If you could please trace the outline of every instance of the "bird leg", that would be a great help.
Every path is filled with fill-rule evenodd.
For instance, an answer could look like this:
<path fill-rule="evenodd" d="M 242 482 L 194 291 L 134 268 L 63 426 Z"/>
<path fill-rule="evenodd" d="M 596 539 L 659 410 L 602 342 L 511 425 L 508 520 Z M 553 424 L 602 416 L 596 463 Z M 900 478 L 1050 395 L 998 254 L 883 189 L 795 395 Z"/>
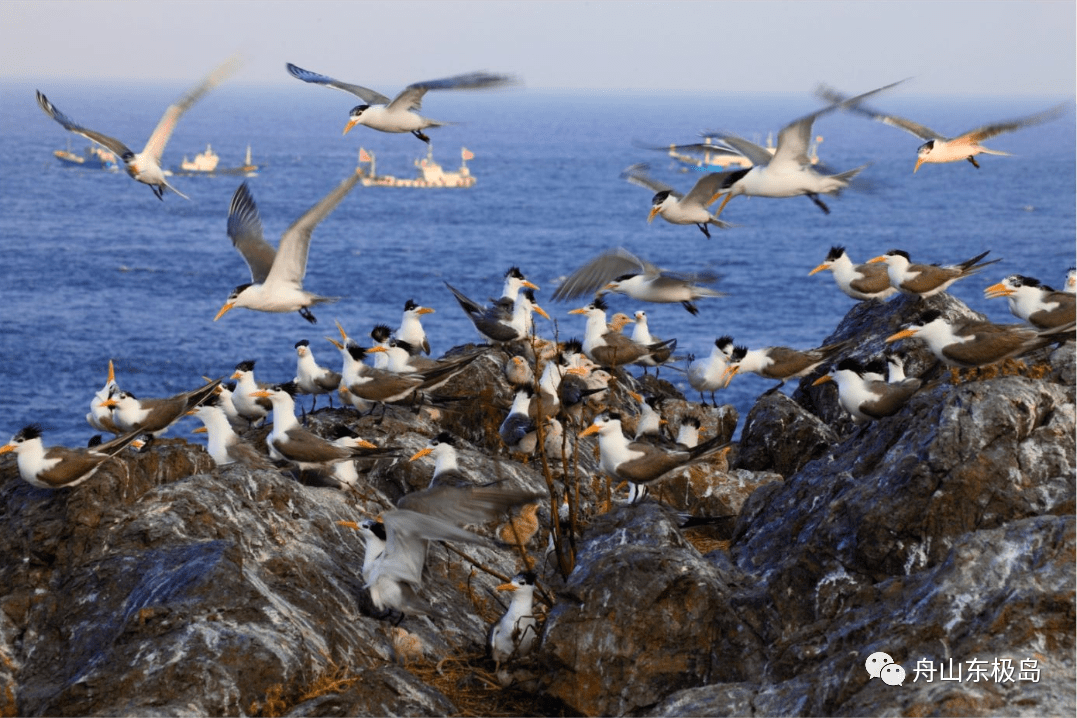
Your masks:
<path fill-rule="evenodd" d="M 708 228 L 705 224 L 699 223 L 701 224 L 696 224 L 699 228 L 708 239 L 711 239 L 711 235 Z"/>
<path fill-rule="evenodd" d="M 981 167 L 980 166 L 976 160 L 975 157 L 970 155 L 967 159 L 975 168 L 979 169 Z"/>
<path fill-rule="evenodd" d="M 302 317 L 312 324 L 316 324 L 317 320 L 307 307 L 302 307 L 298 311 Z"/>
<path fill-rule="evenodd" d="M 820 199 L 817 194 L 813 193 L 807 193 L 807 196 L 826 214 L 830 214 L 830 211 L 826 204 Z"/>
<path fill-rule="evenodd" d="M 429 137 L 419 130 L 413 130 L 411 133 L 419 139 L 429 144 L 430 140 Z"/>
<path fill-rule="evenodd" d="M 690 301 L 682 301 L 681 304 L 688 312 L 694 316 L 697 316 L 699 312 L 698 308 Z"/>
<path fill-rule="evenodd" d="M 164 186 L 160 185 L 150 185 L 154 193 L 159 200 L 163 201 Z M 972 160 L 971 156 L 969 159 Z"/>

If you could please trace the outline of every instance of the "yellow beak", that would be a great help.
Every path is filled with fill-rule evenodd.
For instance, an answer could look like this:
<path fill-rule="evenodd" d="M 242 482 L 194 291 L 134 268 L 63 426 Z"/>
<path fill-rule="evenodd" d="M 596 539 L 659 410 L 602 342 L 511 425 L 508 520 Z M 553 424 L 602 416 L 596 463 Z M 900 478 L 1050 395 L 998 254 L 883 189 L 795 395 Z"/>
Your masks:
<path fill-rule="evenodd" d="M 408 462 L 417 460 L 432 453 L 433 449 L 430 447 L 426 447 L 415 453 L 412 457 L 411 456 Z"/>
<path fill-rule="evenodd" d="M 830 263 L 822 263 L 815 268 L 809 272 L 809 277 L 819 272 L 827 269 L 831 269 Z"/>
<path fill-rule="evenodd" d="M 219 311 L 215 316 L 213 321 L 216 321 L 222 317 L 226 313 L 232 309 L 236 305 L 233 303 L 226 303 Z"/>
<path fill-rule="evenodd" d="M 352 119 L 347 124 L 344 129 L 342 134 L 345 135 L 356 125 L 359 124 L 358 120 Z"/>
<path fill-rule="evenodd" d="M 990 298 L 1007 297 L 1015 293 L 1013 290 L 1007 287 L 1000 282 L 990 286 L 984 290 L 984 294 L 985 298 Z"/>
<path fill-rule="evenodd" d="M 833 381 L 832 375 L 826 374 L 828 375 L 824 375 L 813 382 L 812 386 L 817 386 L 827 382 Z"/>
<path fill-rule="evenodd" d="M 888 337 L 884 340 L 887 344 L 901 339 L 913 336 L 917 333 L 918 330 L 914 328 L 908 328 L 898 332 Z"/>
<path fill-rule="evenodd" d="M 924 161 L 922 158 L 918 158 L 918 159 L 914 168 L 914 173 L 916 173 L 919 168 Z"/>
<path fill-rule="evenodd" d="M 600 431 L 600 427 L 596 424 L 592 424 L 592 425 L 585 429 L 584 431 L 580 432 L 579 437 L 584 437 L 592 435 L 597 433 Z"/>
<path fill-rule="evenodd" d="M 659 206 L 655 205 L 651 209 L 648 216 L 648 223 L 651 223 L 656 215 L 658 214 L 660 210 Z"/>

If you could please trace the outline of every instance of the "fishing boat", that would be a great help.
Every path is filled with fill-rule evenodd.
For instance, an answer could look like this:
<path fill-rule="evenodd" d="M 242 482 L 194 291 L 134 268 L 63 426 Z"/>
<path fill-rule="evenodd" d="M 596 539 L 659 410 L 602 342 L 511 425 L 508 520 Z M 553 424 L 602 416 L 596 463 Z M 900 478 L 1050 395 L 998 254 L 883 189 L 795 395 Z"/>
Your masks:
<path fill-rule="evenodd" d="M 428 145 L 427 157 L 414 160 L 414 164 L 420 171 L 415 179 L 400 178 L 390 175 L 376 175 L 376 156 L 360 147 L 358 159 L 360 182 L 365 186 L 428 188 L 469 188 L 475 185 L 476 179 L 470 172 L 466 162 L 474 157 L 474 153 L 466 148 L 461 148 L 461 166 L 455 171 L 446 171 L 434 161 L 432 154 L 432 145 Z M 363 167 L 364 163 L 370 166 L 367 168 Z"/>
<path fill-rule="evenodd" d="M 220 157 L 214 151 L 208 142 L 206 150 L 195 155 L 194 160 L 189 160 L 185 154 L 178 169 L 173 170 L 171 174 L 183 176 L 214 175 L 235 175 L 254 176 L 259 169 L 258 165 L 253 164 L 251 157 L 251 146 L 247 147 L 244 163 L 237 167 L 219 168 Z"/>
<path fill-rule="evenodd" d="M 90 169 L 98 169 L 114 171 L 118 168 L 116 155 L 110 151 L 96 144 L 85 147 L 82 155 L 75 154 L 71 150 L 70 139 L 66 150 L 55 150 L 53 153 L 63 166 L 75 166 Z"/>

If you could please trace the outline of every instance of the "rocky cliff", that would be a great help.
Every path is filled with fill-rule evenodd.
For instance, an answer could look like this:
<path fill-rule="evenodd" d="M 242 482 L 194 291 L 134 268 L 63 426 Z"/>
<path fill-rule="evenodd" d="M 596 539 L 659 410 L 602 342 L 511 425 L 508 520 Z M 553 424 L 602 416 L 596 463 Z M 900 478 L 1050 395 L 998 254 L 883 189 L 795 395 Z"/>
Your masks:
<path fill-rule="evenodd" d="M 379 445 L 398 447 L 399 458 L 366 462 L 358 487 L 325 487 L 282 471 L 216 468 L 201 447 L 176 438 L 157 442 L 148 452 L 124 454 L 80 487 L 49 491 L 22 482 L 12 459 L 0 463 L 0 715 L 430 715 L 459 714 L 716 715 L 1072 715 L 1074 711 L 1075 540 L 1074 349 L 1071 343 L 1027 367 L 1014 365 L 954 383 L 946 371 L 930 370 L 927 385 L 896 415 L 854 428 L 836 405 L 833 385 L 812 387 L 809 376 L 791 398 L 776 392 L 755 404 L 735 451 L 681 471 L 657 484 L 643 503 L 631 506 L 601 477 L 592 438 L 562 457 L 521 461 L 500 447 L 496 429 L 512 396 L 499 371 L 500 352 L 492 352 L 444 390 L 460 398 L 434 409 L 391 408 L 382 421 L 335 408 L 308 417 L 316 432 L 342 420 Z M 542 528 L 524 555 L 511 547 L 431 547 L 423 591 L 443 617 L 386 618 L 374 609 L 360 575 L 364 549 L 357 532 L 340 523 L 378 514 L 429 481 L 432 464 L 406 459 L 442 429 L 464 438 L 460 468 L 476 481 L 496 480 L 553 494 L 539 509 Z M 539 572 L 540 648 L 499 676 L 484 655 L 485 632 L 503 611 L 493 588 L 526 566 Z M 830 339 L 856 338 L 858 355 L 868 355 L 923 306 L 901 299 L 856 305 Z M 738 418 L 730 408 L 710 409 L 682 400 L 669 384 L 647 377 L 647 390 L 667 393 L 666 415 L 698 414 L 711 434 L 731 434 Z M 883 651 L 906 673 L 901 686 L 868 675 L 865 660 Z M 632 427 L 631 378 L 622 373 L 609 401 Z M 558 550 L 547 552 L 547 531 L 567 489 L 575 512 L 558 526 Z M 929 357 L 908 340 L 910 375 L 929 371 Z M 947 312 L 968 311 L 942 294 L 929 302 Z M 713 520 L 681 529 L 688 515 Z M 260 448 L 265 429 L 247 435 Z"/>

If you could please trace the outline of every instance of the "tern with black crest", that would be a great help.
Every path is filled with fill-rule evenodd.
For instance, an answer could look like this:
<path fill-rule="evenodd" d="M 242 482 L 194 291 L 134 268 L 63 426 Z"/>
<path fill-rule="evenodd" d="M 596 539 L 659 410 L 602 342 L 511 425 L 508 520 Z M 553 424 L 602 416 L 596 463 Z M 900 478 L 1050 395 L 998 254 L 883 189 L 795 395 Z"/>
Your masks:
<path fill-rule="evenodd" d="M 112 419 L 115 425 L 125 432 L 135 431 L 155 437 L 164 433 L 169 427 L 211 396 L 215 395 L 217 387 L 223 379 L 217 379 L 194 390 L 184 392 L 165 398 L 138 399 L 132 392 L 120 391 L 101 404 L 112 408 Z"/>
<path fill-rule="evenodd" d="M 533 596 L 537 578 L 535 573 L 528 571 L 517 574 L 510 582 L 496 586 L 496 591 L 510 591 L 510 605 L 500 620 L 492 626 L 488 638 L 489 655 L 495 660 L 495 673 L 499 673 L 502 664 L 514 659 L 521 659 L 530 655 L 538 639 L 538 624 L 533 611 Z"/>
<path fill-rule="evenodd" d="M 59 446 L 45 447 L 41 438 L 43 430 L 39 424 L 30 424 L 16 433 L 8 443 L 0 447 L 0 455 L 11 452 L 16 454 L 20 476 L 34 487 L 54 489 L 75 486 L 90 478 L 103 464 L 121 451 L 142 434 L 141 430 L 134 430 L 111 441 L 88 448 L 70 448 Z"/>
<path fill-rule="evenodd" d="M 421 317 L 426 314 L 435 313 L 434 309 L 416 304 L 414 300 L 410 299 L 405 303 L 400 325 L 396 332 L 397 338 L 409 344 L 413 354 L 423 353 L 430 355 L 430 345 L 425 331 L 421 323 Z"/>
<path fill-rule="evenodd" d="M 309 323 L 317 323 L 309 307 L 324 303 L 336 302 L 338 298 L 321 296 L 304 290 L 302 284 L 306 271 L 311 237 L 316 226 L 330 214 L 358 182 L 360 176 L 357 172 L 352 174 L 321 200 L 302 215 L 284 232 L 276 250 L 264 240 L 261 220 L 252 196 L 245 181 L 234 193 L 229 211 L 227 231 L 229 237 L 248 265 L 251 275 L 251 283 L 236 286 L 213 320 L 218 320 L 227 312 L 236 307 L 271 313 L 288 313 L 297 310 Z"/>
<path fill-rule="evenodd" d="M 816 380 L 812 385 L 820 385 L 833 380 L 838 389 L 839 403 L 858 425 L 897 413 L 920 388 L 922 384 L 921 379 L 911 378 L 893 383 L 865 378 L 866 367 L 853 358 L 846 358 L 841 361 L 827 374 Z"/>
<path fill-rule="evenodd" d="M 989 250 L 961 263 L 946 266 L 917 264 L 911 262 L 908 252 L 898 249 L 893 249 L 882 255 L 869 260 L 869 264 L 884 262 L 887 268 L 888 278 L 892 287 L 905 294 L 917 296 L 923 299 L 936 295 L 944 291 L 955 282 L 979 272 L 984 268 L 1002 260 L 998 259 L 987 262 L 980 262 L 989 254 Z"/>
<path fill-rule="evenodd" d="M 728 173 L 707 203 L 713 202 L 721 195 L 726 194 L 714 215 L 718 217 L 732 198 L 739 195 L 782 198 L 806 195 L 827 215 L 831 212 L 818 195 L 836 195 L 849 186 L 850 181 L 869 165 L 864 165 L 842 173 L 830 175 L 819 174 L 808 155 L 814 120 L 843 106 L 847 103 L 853 103 L 891 88 L 900 83 L 894 83 L 840 103 L 836 103 L 793 121 L 780 131 L 776 149 L 773 153 L 735 135 L 715 132 L 711 135 L 748 158 L 754 165 L 750 168 Z"/>
<path fill-rule="evenodd" d="M 918 149 L 918 158 L 914 168 L 914 174 L 924 163 L 945 163 L 966 160 L 975 167 L 980 168 L 975 158 L 978 154 L 1005 155 L 1010 154 L 981 146 L 981 142 L 1001 134 L 1040 124 L 1060 117 L 1066 110 L 1065 103 L 1036 114 L 1013 120 L 997 122 L 985 125 L 952 138 L 948 138 L 921 124 L 898 116 L 886 114 L 862 105 L 857 98 L 850 98 L 831 88 L 822 85 L 816 93 L 820 98 L 833 103 L 840 103 L 843 108 L 905 131 L 926 141 Z"/>
<path fill-rule="evenodd" d="M 185 94 L 176 102 L 168 107 L 141 152 L 136 153 L 119 140 L 99 132 L 83 127 L 58 110 L 43 93 L 37 91 L 37 101 L 42 110 L 67 130 L 85 137 L 107 148 L 121 159 L 129 176 L 139 182 L 149 185 L 158 199 L 163 199 L 165 189 L 185 198 L 190 199 L 169 184 L 161 164 L 163 152 L 174 129 L 181 116 L 205 95 L 232 74 L 238 66 L 236 59 L 231 59 L 220 66 Z"/>
<path fill-rule="evenodd" d="M 1037 279 L 1020 275 L 1011 275 L 984 290 L 984 297 L 989 298 L 1006 297 L 1012 314 L 1040 329 L 1054 329 L 1074 322 L 1077 317 L 1075 306 L 1075 295 L 1067 292 L 1058 291 L 1040 283 Z"/>
<path fill-rule="evenodd" d="M 887 268 L 877 263 L 854 264 L 844 248 L 840 246 L 833 246 L 829 252 L 825 260 L 810 272 L 809 276 L 825 270 L 831 271 L 836 284 L 843 293 L 856 300 L 886 299 L 899 291 L 890 284 Z"/>
<path fill-rule="evenodd" d="M 689 383 L 700 395 L 700 403 L 705 404 L 704 392 L 710 392 L 712 404 L 717 407 L 715 392 L 725 386 L 725 375 L 734 347 L 733 339 L 729 336 L 723 336 L 716 339 L 707 360 L 697 362 L 693 360 L 688 369 L 687 374 Z"/>
<path fill-rule="evenodd" d="M 552 295 L 552 300 L 557 301 L 610 292 L 623 294 L 639 301 L 658 303 L 681 303 L 692 315 L 699 314 L 694 301 L 701 298 L 726 296 L 721 292 L 702 285 L 715 283 L 719 278 L 717 274 L 711 271 L 683 273 L 665 270 L 635 255 L 623 248 L 616 248 L 600 254 L 567 277 Z"/>
<path fill-rule="evenodd" d="M 581 314 L 588 316 L 583 343 L 583 352 L 587 357 L 603 366 L 616 367 L 634 363 L 645 357 L 668 351 L 672 352 L 676 346 L 676 339 L 653 343 L 649 345 L 638 344 L 618 332 L 609 330 L 606 320 L 607 304 L 600 298 L 596 298 L 593 302 L 585 307 L 571 310 L 569 314 Z"/>
<path fill-rule="evenodd" d="M 724 386 L 728 386 L 733 377 L 739 372 L 751 372 L 768 379 L 778 380 L 779 384 L 767 391 L 766 394 L 777 391 L 787 380 L 806 376 L 822 365 L 833 361 L 837 355 L 853 345 L 850 339 L 807 350 L 798 350 L 782 346 L 775 346 L 751 350 L 738 346 L 733 349 L 725 373 Z"/>
<path fill-rule="evenodd" d="M 649 168 L 647 164 L 641 163 L 630 166 L 622 172 L 621 177 L 628 182 L 655 192 L 648 218 L 649 224 L 656 216 L 660 216 L 669 223 L 680 225 L 696 225 L 707 238 L 711 238 L 708 224 L 727 230 L 731 225 L 718 219 L 707 207 L 717 198 L 712 196 L 719 192 L 730 173 L 709 173 L 697 181 L 691 190 L 685 195 L 670 186 L 655 179 L 648 174 Z"/>
<path fill-rule="evenodd" d="M 442 79 L 414 83 L 408 86 L 392 99 L 372 89 L 339 81 L 333 78 L 306 70 L 288 62 L 287 70 L 294 77 L 305 82 L 322 85 L 355 95 L 367 103 L 351 108 L 349 120 L 343 131 L 346 135 L 355 125 L 363 125 L 386 133 L 411 133 L 424 142 L 429 143 L 429 137 L 423 133 L 424 129 L 441 126 L 445 123 L 420 116 L 417 111 L 421 110 L 423 97 L 430 90 L 460 90 L 504 87 L 515 83 L 515 79 L 510 76 L 481 72 L 473 72 Z"/>

